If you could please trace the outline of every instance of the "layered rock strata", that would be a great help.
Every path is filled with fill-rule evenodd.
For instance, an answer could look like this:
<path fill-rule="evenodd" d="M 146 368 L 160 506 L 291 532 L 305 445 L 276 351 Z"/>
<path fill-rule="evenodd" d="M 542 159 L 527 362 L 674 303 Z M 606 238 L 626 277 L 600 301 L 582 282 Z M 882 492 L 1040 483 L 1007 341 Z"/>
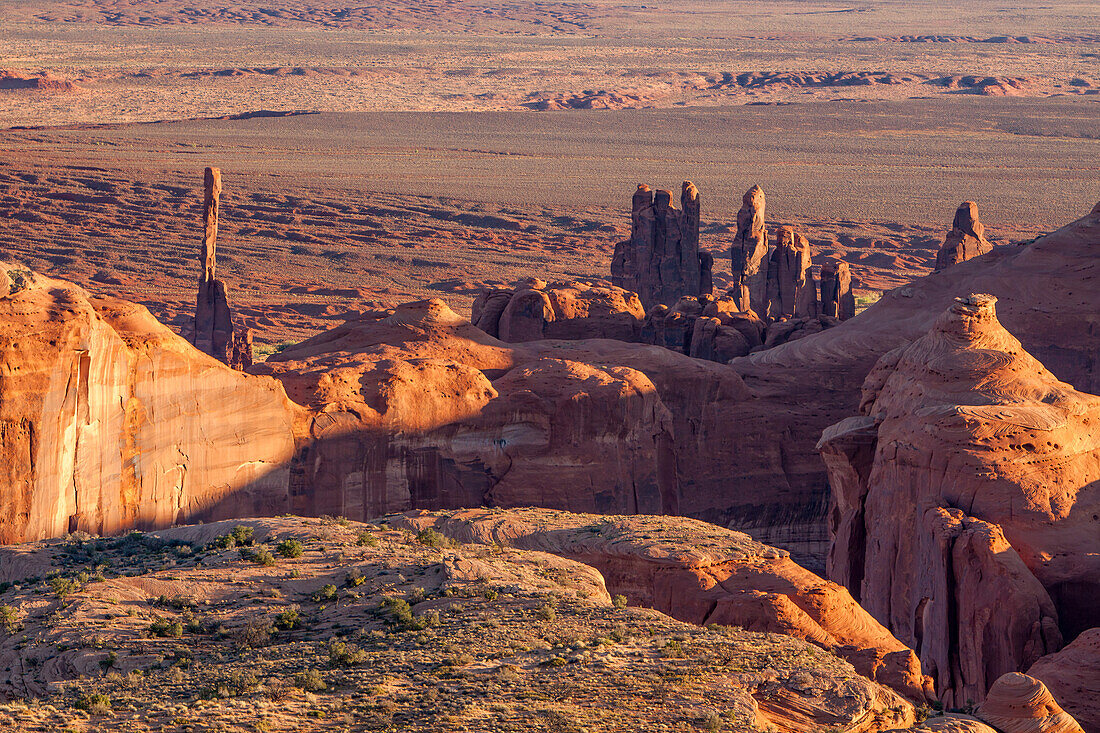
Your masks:
<path fill-rule="evenodd" d="M 1027 670 L 1028 675 L 1041 681 L 1060 704 L 1089 733 L 1100 733 L 1100 628 L 1093 628 L 1083 632 L 1058 652 L 1043 657 Z"/>
<path fill-rule="evenodd" d="M 294 423 L 298 413 L 275 380 L 242 374 L 201 353 L 155 320 L 144 307 L 109 297 L 91 297 L 79 287 L 4 264 L 0 269 L 17 274 L 0 291 L 0 452 L 0 543 L 12 543 L 82 531 L 106 535 L 134 528 L 165 527 L 179 522 L 285 512 L 289 507 L 290 462 L 295 450 Z"/>
<path fill-rule="evenodd" d="M 203 239 L 201 254 L 202 270 L 199 281 L 194 323 L 193 342 L 198 349 L 235 368 L 243 370 L 252 364 L 252 334 L 249 329 L 235 326 L 233 314 L 228 303 L 224 281 L 216 278 L 216 250 L 219 218 L 220 196 L 222 189 L 220 169 L 206 167 L 204 177 Z"/>
<path fill-rule="evenodd" d="M 754 311 L 762 317 L 766 306 L 769 261 L 768 235 L 765 220 L 766 199 L 763 191 L 757 184 L 743 195 L 743 204 L 737 215 L 737 233 L 731 248 L 731 271 L 734 281 L 734 298 L 737 302 L 739 311 Z"/>
<path fill-rule="evenodd" d="M 936 257 L 935 270 L 938 271 L 989 252 L 993 247 L 984 237 L 984 225 L 979 221 L 977 205 L 970 201 L 961 203 L 957 210 L 950 230 Z"/>
<path fill-rule="evenodd" d="M 1010 673 L 1002 676 L 993 684 L 985 700 L 976 711 L 977 716 L 1004 733 L 1084 733 L 1081 726 L 1063 710 L 1042 682 L 1025 674 Z"/>
<path fill-rule="evenodd" d="M 632 199 L 632 229 L 630 238 L 616 245 L 612 263 L 612 285 L 637 293 L 644 307 L 649 308 L 658 304 L 673 305 L 684 295 L 697 296 L 712 293 L 712 255 L 699 249 L 700 206 L 698 190 L 690 181 L 684 181 L 681 194 L 681 210 L 672 206 L 672 193 L 664 190 L 653 191 L 646 185 L 640 184 Z"/>
<path fill-rule="evenodd" d="M 945 706 L 981 700 L 999 675 L 1020 671 L 1061 646 L 1063 636 L 1100 623 L 1094 600 L 1100 592 L 1100 556 L 1096 555 L 1095 516 L 1100 510 L 1100 435 L 1090 427 L 1100 421 L 1100 398 L 1077 391 L 1053 377 L 996 319 L 994 296 L 973 295 L 956 300 L 926 336 L 883 356 L 864 382 L 861 416 L 847 419 L 824 431 L 819 447 L 828 469 L 834 498 L 829 525 L 834 538 L 828 558 L 828 577 L 847 586 L 864 607 L 919 653 L 925 671 L 933 676 Z"/>

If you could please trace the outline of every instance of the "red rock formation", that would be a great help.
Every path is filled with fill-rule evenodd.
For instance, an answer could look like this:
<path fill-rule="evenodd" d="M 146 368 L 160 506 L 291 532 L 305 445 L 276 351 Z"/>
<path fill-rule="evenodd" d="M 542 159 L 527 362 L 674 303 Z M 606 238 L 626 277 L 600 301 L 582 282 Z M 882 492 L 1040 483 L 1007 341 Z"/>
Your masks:
<path fill-rule="evenodd" d="M 699 250 L 700 209 L 698 191 L 690 181 L 684 181 L 682 189 L 681 210 L 672 207 L 670 191 L 659 190 L 654 194 L 647 185 L 640 184 L 632 199 L 632 238 L 616 245 L 612 263 L 612 284 L 637 293 L 644 307 L 649 308 L 658 304 L 672 305 L 685 295 L 698 296 L 710 293 L 712 289 L 711 274 L 713 260 L 710 254 Z"/>
<path fill-rule="evenodd" d="M 0 296 L 0 510 L 0 544 L 57 536 L 79 530 L 99 534 L 117 533 L 132 528 L 166 527 L 179 522 L 280 513 L 289 509 L 289 463 L 294 451 L 294 422 L 299 412 L 276 381 L 239 373 L 200 353 L 153 318 L 144 307 L 109 297 L 91 297 L 79 287 L 8 265 L 0 268 L 18 274 Z"/>
<path fill-rule="evenodd" d="M 1060 651 L 1043 657 L 1027 670 L 1027 674 L 1043 682 L 1054 697 L 1069 714 L 1073 716 L 1087 733 L 1100 733 L 1100 628 L 1094 628 L 1085 631 Z"/>
<path fill-rule="evenodd" d="M 740 311 L 755 311 L 759 316 L 764 314 L 767 299 L 768 263 L 768 236 L 765 221 L 765 196 L 760 186 L 754 186 L 743 196 L 743 204 L 737 215 L 737 235 L 731 247 L 731 269 L 735 282 L 735 296 Z"/>
<path fill-rule="evenodd" d="M 459 541 L 501 545 L 551 553 L 595 567 L 602 573 L 609 593 L 625 595 L 630 604 L 651 607 L 688 623 L 733 625 L 756 631 L 787 634 L 810 641 L 850 661 L 858 672 L 914 700 L 923 701 L 932 690 L 913 653 L 866 613 L 841 586 L 825 581 L 791 561 L 787 553 L 753 541 L 746 535 L 688 519 L 579 515 L 535 509 L 493 510 L 475 509 L 449 513 L 415 513 L 387 518 L 387 522 L 419 532 L 430 527 Z"/>
<path fill-rule="evenodd" d="M 1059 615 L 1067 631 L 1100 623 L 1094 599 L 1100 589 L 1100 558 L 1095 551 L 1094 515 L 1100 511 L 1100 435 L 1089 427 L 1100 419 L 1100 399 L 1060 382 L 997 322 L 992 295 L 973 295 L 954 304 L 927 335 L 884 356 L 866 380 L 860 417 L 841 422 L 824 432 L 820 445 L 830 476 L 836 505 L 829 522 L 835 538 L 829 557 L 829 577 L 847 586 L 871 613 L 920 654 L 925 671 L 933 676 L 946 706 L 980 700 L 998 675 L 1026 669 L 1041 656 L 1060 648 Z"/>
<path fill-rule="evenodd" d="M 979 221 L 977 206 L 974 202 L 963 202 L 956 212 L 951 229 L 937 254 L 935 270 L 938 271 L 989 252 L 993 247 L 984 237 L 984 225 Z"/>
<path fill-rule="evenodd" d="M 1100 370 L 1095 355 L 1100 352 L 1100 297 L 1094 285 L 1100 266 L 1100 205 L 1089 215 L 1025 246 L 997 247 L 990 253 L 885 293 L 880 301 L 840 326 L 734 360 L 731 364 L 755 396 L 727 415 L 732 448 L 725 453 L 727 482 L 724 492 L 727 506 L 720 521 L 749 532 L 763 541 L 790 549 L 801 564 L 823 573 L 823 549 L 827 546 L 828 480 L 815 447 L 824 429 L 852 414 L 867 374 L 885 352 L 923 336 L 959 293 L 984 292 L 998 296 L 998 317 L 1026 348 L 1060 379 L 1093 394 L 1100 394 Z"/>
<path fill-rule="evenodd" d="M 812 253 L 807 239 L 789 227 L 780 227 L 778 234 L 778 241 L 769 258 L 767 273 L 767 299 L 764 311 L 765 318 L 772 321 L 795 317 L 805 318 L 818 316 L 817 288 L 812 271 Z"/>
<path fill-rule="evenodd" d="M 1060 707 L 1042 682 L 1025 674 L 1011 673 L 1002 676 L 992 686 L 986 699 L 977 710 L 977 716 L 1005 733 L 1084 733 L 1080 725 Z"/>
<path fill-rule="evenodd" d="M 515 290 L 494 289 L 482 291 L 474 302 L 471 321 L 485 332 L 507 342 L 520 342 L 541 339 L 561 339 L 612 338 L 625 341 L 637 341 L 645 314 L 637 295 L 631 291 L 583 282 L 556 283 L 549 285 L 544 281 L 533 278 Z"/>
<path fill-rule="evenodd" d="M 252 365 L 252 332 L 246 328 L 237 329 L 227 300 L 225 284 L 215 276 L 220 194 L 222 190 L 220 169 L 207 167 L 204 173 L 204 192 L 202 263 L 203 270 L 200 277 L 196 307 L 193 342 L 198 349 L 237 369 L 242 370 Z"/>
<path fill-rule="evenodd" d="M 849 265 L 846 261 L 830 258 L 826 258 L 821 267 L 820 284 L 820 292 L 821 314 L 843 320 L 855 317 L 855 301 L 851 286 L 851 277 Z"/>

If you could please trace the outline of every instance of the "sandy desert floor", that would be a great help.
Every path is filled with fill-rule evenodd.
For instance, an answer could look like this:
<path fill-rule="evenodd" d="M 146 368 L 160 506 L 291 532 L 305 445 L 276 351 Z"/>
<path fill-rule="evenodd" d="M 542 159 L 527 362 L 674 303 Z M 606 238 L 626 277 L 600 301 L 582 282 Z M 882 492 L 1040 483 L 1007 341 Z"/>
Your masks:
<path fill-rule="evenodd" d="M 479 288 L 535 274 L 548 279 L 606 278 L 613 244 L 628 231 L 628 199 L 638 181 L 673 190 L 690 178 L 703 192 L 703 246 L 715 254 L 720 286 L 728 276 L 728 248 L 741 193 L 757 182 L 767 191 L 769 222 L 799 225 L 815 246 L 816 255 L 849 259 L 862 294 L 893 287 L 928 271 L 958 202 L 976 199 L 993 242 L 1023 241 L 1083 214 L 1100 196 L 1100 11 L 1088 2 L 1018 3 L 1011 12 L 996 3 L 894 2 L 691 2 L 637 5 L 611 1 L 482 3 L 459 0 L 342 5 L 335 1 L 223 6 L 167 0 L 0 0 L 0 250 L 40 271 L 138 300 L 178 328 L 194 301 L 202 166 L 219 165 L 225 178 L 219 272 L 264 349 L 330 327 L 352 312 L 440 294 L 461 312 Z"/>

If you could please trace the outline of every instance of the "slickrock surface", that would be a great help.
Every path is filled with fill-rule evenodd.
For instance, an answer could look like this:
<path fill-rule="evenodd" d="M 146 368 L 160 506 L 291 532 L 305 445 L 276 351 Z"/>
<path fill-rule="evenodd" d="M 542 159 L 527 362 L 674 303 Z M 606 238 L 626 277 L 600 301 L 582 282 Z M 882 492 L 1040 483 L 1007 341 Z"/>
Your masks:
<path fill-rule="evenodd" d="M 1085 631 L 1059 651 L 1041 658 L 1026 671 L 1028 675 L 1042 681 L 1065 711 L 1074 717 L 1087 733 L 1095 733 L 1100 730 L 1100 628 L 1093 628 Z"/>
<path fill-rule="evenodd" d="M 743 195 L 743 204 L 737 215 L 736 237 L 731 247 L 731 272 L 734 286 L 739 294 L 738 311 L 752 310 L 762 316 L 766 307 L 768 276 L 768 234 L 765 221 L 766 198 L 763 191 L 757 184 Z"/>
<path fill-rule="evenodd" d="M 506 510 L 471 509 L 455 512 L 413 513 L 387 518 L 392 524 L 419 532 L 429 527 L 461 542 L 478 542 L 546 552 L 582 562 L 600 570 L 611 594 L 622 594 L 633 605 L 647 606 L 689 623 L 732 625 L 747 629 L 788 634 L 815 643 L 849 660 L 859 672 L 917 701 L 932 691 L 914 655 L 853 601 L 845 589 L 821 579 L 792 562 L 786 552 L 756 542 L 746 535 L 689 519 L 647 516 L 598 516 L 531 509 Z"/>
<path fill-rule="evenodd" d="M 989 252 L 993 246 L 984 238 L 984 225 L 979 221 L 977 204 L 968 201 L 962 203 L 956 212 L 952 226 L 940 250 L 937 254 L 935 270 L 938 271 Z"/>
<path fill-rule="evenodd" d="M 913 707 L 894 692 L 857 674 L 851 665 L 823 649 L 790 636 L 717 626 L 707 629 L 613 601 L 597 569 L 547 552 L 453 541 L 432 530 L 414 534 L 384 523 L 369 525 L 342 520 L 288 518 L 228 521 L 110 539 L 75 535 L 62 540 L 0 548 L 3 613 L 0 649 L 4 691 L 18 699 L 0 705 L 0 723 L 10 730 L 152 731 L 483 730 L 633 731 L 717 729 L 746 733 L 768 728 L 781 732 L 831 728 L 871 732 L 908 725 L 914 718 Z M 654 543 L 677 553 L 678 537 Z"/>
<path fill-rule="evenodd" d="M 632 199 L 631 238 L 616 244 L 611 266 L 612 284 L 637 293 L 644 308 L 650 308 L 658 304 L 673 305 L 683 296 L 698 296 L 711 293 L 713 288 L 712 277 L 713 256 L 699 248 L 700 209 L 699 192 L 691 181 L 683 181 L 681 196 L 681 210 L 672 206 L 672 194 L 664 189 L 653 192 L 646 184 L 640 184 Z"/>
<path fill-rule="evenodd" d="M 475 299 L 471 311 L 471 322 L 485 332 L 506 342 L 515 342 L 545 339 L 611 338 L 624 341 L 637 341 L 646 314 L 636 293 L 617 287 L 594 284 L 584 281 L 548 283 L 540 279 L 530 278 L 511 289 L 483 289 Z"/>
<path fill-rule="evenodd" d="M 173 523 L 285 511 L 288 505 L 289 463 L 294 451 L 293 424 L 297 411 L 276 381 L 241 374 L 202 354 L 158 322 L 141 306 L 108 297 L 91 297 L 78 286 L 44 277 L 14 265 L 0 265 L 10 283 L 0 291 L 0 447 L 2 451 L 0 542 L 12 543 L 81 531 L 112 533 L 133 527 L 169 526 Z"/>
<path fill-rule="evenodd" d="M 201 256 L 202 271 L 199 281 L 194 321 L 193 342 L 199 350 L 214 357 L 236 369 L 243 370 L 252 364 L 252 336 L 249 329 L 236 327 L 233 314 L 228 303 L 225 283 L 216 277 L 216 249 L 218 232 L 219 204 L 222 187 L 220 169 L 207 167 L 204 172 L 203 236 Z"/>
<path fill-rule="evenodd" d="M 855 413 L 864 380 L 882 354 L 924 335 L 957 297 L 974 291 L 998 296 L 998 318 L 1023 346 L 1059 379 L 1092 394 L 1100 394 L 1100 373 L 1094 356 L 1100 352 L 1100 291 L 1094 286 L 1100 273 L 1100 205 L 1092 213 L 1025 246 L 1000 247 L 987 254 L 894 289 L 861 314 L 835 328 L 735 360 L 731 363 L 754 395 L 751 415 L 741 415 L 744 436 L 760 431 L 773 437 L 771 452 L 782 460 L 764 465 L 755 451 L 729 451 L 727 467 L 733 486 L 754 487 L 751 492 L 731 490 L 730 523 L 767 543 L 805 551 L 824 535 L 828 488 L 815 447 L 824 429 Z M 781 533 L 756 532 L 757 523 L 783 528 Z M 796 557 L 802 565 L 818 569 L 809 558 Z M 769 502 L 756 498 L 768 490 Z"/>
<path fill-rule="evenodd" d="M 1042 682 L 1025 674 L 1011 673 L 1002 676 L 992 686 L 986 699 L 976 712 L 979 717 L 1005 733 L 1083 733 L 1081 726 L 1061 708 Z"/>
<path fill-rule="evenodd" d="M 1062 644 L 1062 631 L 1071 636 L 1100 622 L 1095 602 L 1100 585 L 1100 558 L 1096 553 L 1095 515 L 1100 511 L 1100 435 L 1093 427 L 1100 418 L 1100 399 L 1060 382 L 997 321 L 994 296 L 973 294 L 950 307 L 925 337 L 885 355 L 866 379 L 860 417 L 847 419 L 825 431 L 821 444 L 836 502 L 829 524 L 835 538 L 829 554 L 829 577 L 851 588 L 863 606 L 920 654 L 925 671 L 935 677 L 942 700 L 950 707 L 981 698 L 1000 674 L 1021 671 Z"/>

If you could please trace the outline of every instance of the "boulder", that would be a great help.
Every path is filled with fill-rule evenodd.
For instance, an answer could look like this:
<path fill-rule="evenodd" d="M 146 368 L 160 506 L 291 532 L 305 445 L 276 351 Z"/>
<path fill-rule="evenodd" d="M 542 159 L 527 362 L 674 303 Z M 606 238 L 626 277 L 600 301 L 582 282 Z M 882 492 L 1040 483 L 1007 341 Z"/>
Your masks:
<path fill-rule="evenodd" d="M 935 270 L 938 271 L 989 252 L 993 247 L 984 237 L 984 225 L 979 221 L 977 205 L 970 201 L 961 203 L 957 210 L 950 230 L 936 257 Z"/>
<path fill-rule="evenodd" d="M 1068 714 L 1072 715 L 1087 733 L 1097 733 L 1100 729 L 1100 628 L 1093 628 L 1083 632 L 1061 650 L 1043 657 L 1027 670 L 1028 675 L 1041 681 Z"/>
<path fill-rule="evenodd" d="M 611 338 L 626 341 L 638 341 L 645 314 L 637 294 L 617 287 L 580 281 L 548 284 L 544 280 L 532 279 L 515 289 L 487 289 L 479 293 L 472 306 L 471 321 L 488 334 L 508 342 L 518 342 L 542 339 L 564 339 Z"/>
<path fill-rule="evenodd" d="M 1004 733 L 1084 733 L 1080 725 L 1062 709 L 1042 682 L 1025 674 L 1010 673 L 1002 676 L 993 684 L 985 700 L 976 711 L 977 716 Z"/>
<path fill-rule="evenodd" d="M 753 311 L 762 315 L 766 306 L 768 275 L 768 236 L 765 221 L 765 194 L 757 184 L 743 195 L 743 204 L 737 215 L 737 235 L 731 247 L 731 271 L 734 280 L 735 296 L 739 311 Z"/>
<path fill-rule="evenodd" d="M 1090 428 L 1100 417 L 1100 399 L 1059 381 L 997 321 L 994 296 L 974 295 L 956 300 L 925 336 L 884 356 L 866 379 L 860 417 L 844 421 L 824 432 L 820 445 L 835 496 L 829 524 L 834 536 L 828 560 L 828 577 L 847 586 L 866 608 L 920 655 L 925 671 L 934 677 L 945 706 L 981 700 L 997 676 L 1026 669 L 1043 655 L 1058 650 L 1063 636 L 1100 623 L 1093 599 L 1100 590 L 1100 558 L 1095 551 L 1094 515 L 1100 512 L 1100 435 Z"/>
<path fill-rule="evenodd" d="M 640 184 L 632 199 L 632 229 L 631 238 L 616 245 L 612 263 L 612 285 L 637 293 L 643 306 L 648 309 L 657 304 L 671 305 L 684 296 L 698 296 L 711 293 L 712 284 L 711 270 L 713 258 L 699 249 L 700 204 L 697 188 L 686 180 L 682 186 L 680 210 L 672 206 L 672 193 L 663 189 L 653 192 L 646 184 Z"/>

